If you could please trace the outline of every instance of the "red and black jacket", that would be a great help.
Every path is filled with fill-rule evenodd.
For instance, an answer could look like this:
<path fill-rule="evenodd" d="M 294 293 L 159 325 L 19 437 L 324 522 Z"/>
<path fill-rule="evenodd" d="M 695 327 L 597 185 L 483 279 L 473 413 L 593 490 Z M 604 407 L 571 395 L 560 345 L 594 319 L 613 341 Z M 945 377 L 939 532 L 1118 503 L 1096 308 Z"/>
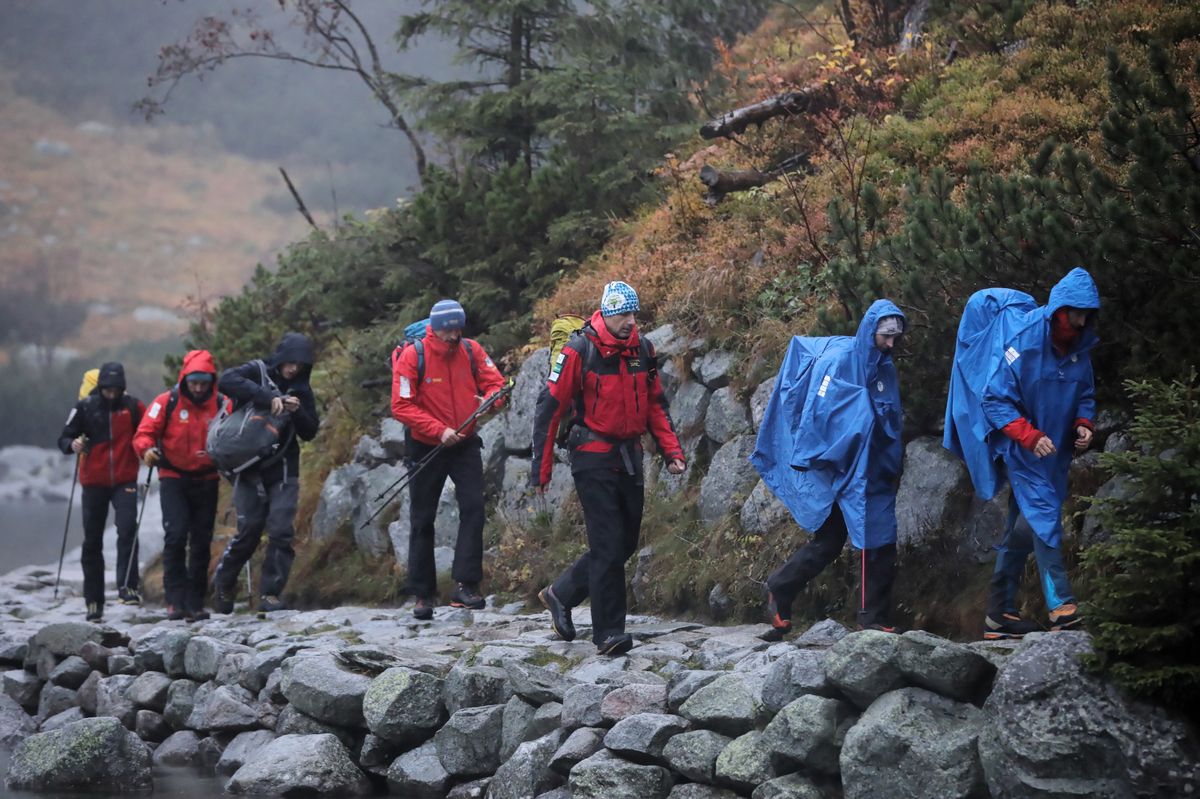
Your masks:
<path fill-rule="evenodd" d="M 217 371 L 211 354 L 205 350 L 193 350 L 186 354 L 176 387 L 157 396 L 141 420 L 133 440 L 133 447 L 139 458 L 149 449 L 160 445 L 162 460 L 159 466 L 161 478 L 189 477 L 218 480 L 218 475 L 206 449 L 208 425 L 219 411 L 219 395 L 216 390 Z M 187 390 L 185 376 L 197 372 L 209 373 L 213 378 L 212 388 L 203 401 L 197 402 Z"/>
<path fill-rule="evenodd" d="M 424 353 L 424 373 L 419 376 L 417 347 L 406 345 L 395 360 L 393 369 L 392 402 L 392 416 L 407 427 L 415 440 L 428 445 L 439 445 L 445 428 L 456 429 L 490 396 L 504 387 L 504 378 L 480 345 L 472 340 L 474 364 L 466 349 L 468 340 L 464 338 L 456 347 L 440 340 L 428 327 L 422 342 Z M 476 431 L 474 423 L 459 433 L 464 438 L 470 437 Z"/>
<path fill-rule="evenodd" d="M 666 461 L 685 459 L 670 418 L 668 404 L 658 379 L 653 346 L 640 340 L 636 327 L 627 339 L 617 339 L 606 327 L 598 310 L 590 321 L 564 345 L 537 403 L 534 422 L 531 480 L 534 487 L 549 484 L 554 463 L 553 450 L 559 426 L 572 413 L 577 421 L 568 442 L 572 452 L 572 473 L 599 468 L 619 469 L 641 475 L 641 436 L 649 431 Z"/>
<path fill-rule="evenodd" d="M 80 455 L 79 476 L 80 484 L 86 487 L 103 487 L 110 488 L 137 481 L 139 461 L 132 445 L 133 434 L 145 411 L 143 403 L 134 397 L 123 394 L 111 403 L 100 394 L 102 387 L 115 387 L 124 390 L 125 384 L 123 367 L 119 364 L 106 363 L 101 367 L 98 385 L 89 396 L 76 403 L 57 441 L 63 454 L 71 454 L 71 442 L 81 435 L 87 435 L 87 449 Z"/>

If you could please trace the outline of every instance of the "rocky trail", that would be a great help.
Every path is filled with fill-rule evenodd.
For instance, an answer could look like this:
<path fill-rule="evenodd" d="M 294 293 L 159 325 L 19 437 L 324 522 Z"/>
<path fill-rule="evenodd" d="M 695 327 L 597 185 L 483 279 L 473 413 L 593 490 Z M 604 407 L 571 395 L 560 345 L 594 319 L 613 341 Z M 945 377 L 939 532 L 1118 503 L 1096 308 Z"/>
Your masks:
<path fill-rule="evenodd" d="M 520 604 L 477 611 L 439 608 L 432 622 L 413 622 L 407 608 L 279 611 L 262 620 L 241 612 L 195 624 L 165 621 L 159 610 L 113 606 L 104 625 L 83 623 L 81 599 L 51 600 L 52 572 L 31 567 L 0 579 L 0 662 L 4 667 L 0 712 L 0 749 L 13 749 L 6 783 L 11 790 L 120 792 L 153 789 L 155 766 L 185 766 L 220 776 L 229 794 L 390 794 L 406 797 L 770 798 L 875 797 L 1187 796 L 1200 785 L 1195 732 L 1165 711 L 1127 700 L 1105 682 L 1084 672 L 1077 657 L 1091 646 L 1084 632 L 1036 634 L 1019 642 L 958 644 L 926 633 L 851 632 L 829 619 L 788 641 L 770 644 L 757 638 L 766 625 L 720 627 L 643 617 L 628 620 L 637 645 L 626 657 L 601 658 L 587 640 L 588 609 L 579 608 L 580 641 L 556 641 L 544 613 L 528 614 Z"/>

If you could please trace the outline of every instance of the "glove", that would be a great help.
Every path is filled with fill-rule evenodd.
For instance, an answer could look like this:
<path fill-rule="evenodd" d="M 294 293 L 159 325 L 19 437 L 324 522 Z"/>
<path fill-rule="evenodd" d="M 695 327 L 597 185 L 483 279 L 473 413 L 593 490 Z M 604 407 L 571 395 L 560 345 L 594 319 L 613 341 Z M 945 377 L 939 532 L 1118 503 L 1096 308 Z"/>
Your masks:
<path fill-rule="evenodd" d="M 159 451 L 155 448 L 150 448 L 143 453 L 142 458 L 142 463 L 148 467 L 154 467 L 161 458 Z"/>

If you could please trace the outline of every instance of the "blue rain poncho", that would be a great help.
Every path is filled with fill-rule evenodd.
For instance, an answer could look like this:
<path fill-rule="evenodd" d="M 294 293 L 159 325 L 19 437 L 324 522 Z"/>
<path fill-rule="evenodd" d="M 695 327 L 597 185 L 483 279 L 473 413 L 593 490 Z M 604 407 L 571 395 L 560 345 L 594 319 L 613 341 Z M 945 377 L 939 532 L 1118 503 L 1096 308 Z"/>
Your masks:
<path fill-rule="evenodd" d="M 869 550 L 896 542 L 895 485 L 902 464 L 902 415 L 896 371 L 890 355 L 882 353 L 874 344 L 874 334 L 880 318 L 905 315 L 890 300 L 877 300 L 867 311 L 854 337 L 793 337 L 768 403 L 751 460 L 766 484 L 805 530 L 816 531 L 827 519 L 836 501 L 841 509 L 853 547 Z"/>
<path fill-rule="evenodd" d="M 1032 528 L 1047 545 L 1057 547 L 1061 540 L 1061 507 L 1067 496 L 1067 478 L 1074 447 L 1076 418 L 1094 418 L 1094 383 L 1089 351 L 1097 342 L 1093 317 L 1067 354 L 1060 357 L 1052 350 L 1051 317 L 1061 308 L 1099 309 L 1099 292 L 1089 273 L 1076 267 L 1053 287 L 1048 305 L 1037 307 L 1029 295 L 1009 289 L 986 289 L 975 293 L 968 302 L 959 329 L 946 412 L 944 446 L 965 460 L 977 494 L 985 500 L 993 497 L 1005 479 L 996 462 L 1002 458 L 1019 507 Z M 1041 459 L 1004 434 L 1001 429 L 1022 417 L 1052 440 L 1058 452 Z"/>

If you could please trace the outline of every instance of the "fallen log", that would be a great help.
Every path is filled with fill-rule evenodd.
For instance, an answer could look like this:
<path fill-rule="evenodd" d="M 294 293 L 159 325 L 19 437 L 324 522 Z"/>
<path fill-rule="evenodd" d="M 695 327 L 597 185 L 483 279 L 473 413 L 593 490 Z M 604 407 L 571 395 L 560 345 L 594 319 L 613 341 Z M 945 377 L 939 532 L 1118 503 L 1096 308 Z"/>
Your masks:
<path fill-rule="evenodd" d="M 787 172 L 809 168 L 808 154 L 796 154 L 778 163 L 766 171 L 761 171 L 756 169 L 723 171 L 706 164 L 700 169 L 699 178 L 708 188 L 705 198 L 706 203 L 713 205 L 720 203 L 727 194 L 743 191 L 764 185 L 778 178 Z"/>
<path fill-rule="evenodd" d="M 813 88 L 805 88 L 798 91 L 789 92 L 740 108 L 728 112 L 702 126 L 700 132 L 703 138 L 708 139 L 720 137 L 731 138 L 744 132 L 749 125 L 753 124 L 761 126 L 766 120 L 783 115 L 795 115 L 813 110 L 814 100 L 824 97 L 825 93 Z"/>

